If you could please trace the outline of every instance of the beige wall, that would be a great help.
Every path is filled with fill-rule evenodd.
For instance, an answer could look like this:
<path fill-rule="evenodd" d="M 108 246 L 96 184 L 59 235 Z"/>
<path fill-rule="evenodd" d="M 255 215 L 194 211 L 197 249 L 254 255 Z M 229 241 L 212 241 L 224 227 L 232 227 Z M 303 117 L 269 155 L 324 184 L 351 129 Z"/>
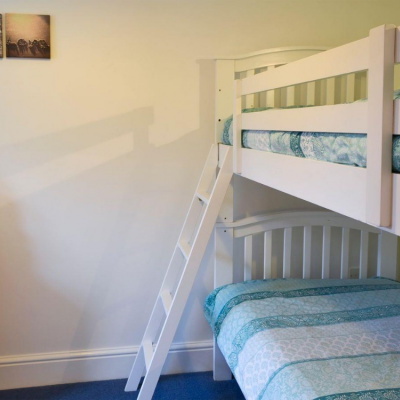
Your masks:
<path fill-rule="evenodd" d="M 20 356 L 35 360 L 44 353 L 123 348 L 138 345 L 168 262 L 206 154 L 213 140 L 214 79 L 213 58 L 222 55 L 244 53 L 270 47 L 310 44 L 333 46 L 366 36 L 370 28 L 386 22 L 400 24 L 400 1 L 298 0 L 294 1 L 212 0 L 174 1 L 106 0 L 1 0 L 0 12 L 51 14 L 53 60 L 0 59 L 0 363 L 12 365 L 0 370 L 0 387 L 28 384 L 39 384 L 127 375 L 126 363 L 117 373 L 70 374 L 62 370 L 44 382 L 36 363 L 30 366 L 31 381 L 9 382 L 10 370 L 17 378 L 20 371 L 10 360 Z M 176 338 L 178 342 L 199 342 L 212 339 L 201 312 L 203 298 L 211 287 L 211 255 L 209 251 L 187 313 Z M 187 370 L 195 370 L 197 365 L 184 365 Z"/>

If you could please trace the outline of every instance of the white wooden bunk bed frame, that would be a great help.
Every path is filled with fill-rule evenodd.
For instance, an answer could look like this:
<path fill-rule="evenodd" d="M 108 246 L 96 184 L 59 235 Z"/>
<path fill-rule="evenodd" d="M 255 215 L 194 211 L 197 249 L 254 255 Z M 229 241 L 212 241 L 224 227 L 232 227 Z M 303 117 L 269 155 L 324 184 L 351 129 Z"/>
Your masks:
<path fill-rule="evenodd" d="M 382 227 L 400 236 L 400 174 L 392 174 L 391 164 L 392 134 L 400 135 L 399 100 L 393 101 L 394 65 L 400 62 L 400 30 L 394 26 L 386 25 L 371 30 L 369 37 L 326 51 L 314 48 L 298 49 L 279 49 L 247 56 L 242 59 L 217 60 L 217 142 L 220 142 L 224 121 L 233 113 L 234 147 L 234 172 L 244 177 L 371 225 Z M 367 133 L 368 168 L 358 168 L 325 162 L 289 157 L 282 155 L 241 148 L 241 129 L 351 133 Z M 273 99 L 275 89 L 286 88 L 288 106 L 295 104 L 295 85 L 306 85 L 307 105 L 316 104 L 316 81 L 326 79 L 327 99 L 323 106 L 247 113 L 242 113 L 242 109 L 249 107 L 249 102 L 254 104 L 254 95 L 267 91 L 266 95 Z M 347 80 L 347 101 L 354 99 L 355 72 L 368 71 L 368 101 L 349 104 L 334 104 L 338 79 L 345 75 Z M 232 78 L 235 73 L 245 71 L 246 77 L 235 82 L 234 94 Z M 255 70 L 266 66 L 268 70 L 256 75 Z M 224 145 L 220 145 L 220 153 L 224 152 Z M 288 64 L 275 68 L 287 60 Z M 232 97 L 235 103 L 233 112 Z"/>
<path fill-rule="evenodd" d="M 261 278 L 291 277 L 314 278 L 360 278 L 380 276 L 396 279 L 397 237 L 387 232 L 400 236 L 400 174 L 392 174 L 392 135 L 400 135 L 399 100 L 393 100 L 394 66 L 400 62 L 400 29 L 388 24 L 371 30 L 368 37 L 330 50 L 314 47 L 274 49 L 233 58 L 216 59 L 216 142 L 220 144 L 225 121 L 233 114 L 233 172 L 241 176 L 336 212 L 295 212 L 258 216 L 237 220 L 233 210 L 234 186 L 222 209 L 215 233 L 215 288 L 236 281 L 253 279 L 256 265 L 261 263 Z M 243 148 L 241 134 L 243 129 L 262 130 L 330 132 L 341 133 L 367 133 L 367 169 Z M 311 231 L 321 225 L 321 269 L 311 271 Z M 273 229 L 283 229 L 282 266 L 280 270 L 272 267 L 272 233 Z M 214 378 L 218 380 L 231 379 L 231 373 L 215 341 L 214 348 Z M 295 226 L 303 229 L 301 263 L 293 271 L 292 258 L 292 231 Z M 332 226 L 341 227 L 340 261 L 332 265 L 330 258 Z M 349 231 L 359 230 L 359 240 L 351 244 L 359 255 L 356 264 L 349 264 Z M 263 257 L 256 262 L 253 258 L 253 235 L 262 236 Z M 283 107 L 295 106 L 300 103 L 311 107 L 282 109 L 243 113 L 243 109 L 262 106 Z M 368 258 L 368 239 L 372 233 L 379 236 L 376 259 Z M 219 144 L 219 153 L 222 157 L 230 146 Z M 235 261 L 235 250 L 238 246 L 245 252 Z M 353 102 L 367 93 L 368 101 Z M 260 92 L 264 103 L 260 104 Z M 362 71 L 368 72 L 357 76 Z"/>
<path fill-rule="evenodd" d="M 235 58 L 224 58 L 216 61 L 216 143 L 220 142 L 225 121 L 233 114 L 234 146 L 214 145 L 207 160 L 142 341 L 126 386 L 126 391 L 137 390 L 144 372 L 138 400 L 151 399 L 210 236 L 215 232 L 215 259 L 214 282 L 216 287 L 238 281 L 260 278 L 362 278 L 376 276 L 396 279 L 397 248 L 400 231 L 400 175 L 391 173 L 392 134 L 400 135 L 399 100 L 393 101 L 394 64 L 400 62 L 400 28 L 386 25 L 371 30 L 367 38 L 333 49 L 310 47 L 273 49 Z M 257 129 L 346 133 L 367 133 L 368 165 L 366 169 L 241 148 L 241 129 Z M 233 173 L 333 211 L 294 211 L 252 216 L 244 219 L 235 214 L 234 200 L 235 192 Z M 218 380 L 231 379 L 231 372 L 215 342 L 214 349 L 214 378 Z M 292 107 L 300 104 L 312 107 L 243 113 L 242 109 L 263 106 Z M 367 92 L 369 101 L 354 102 Z M 234 84 L 235 76 L 241 78 Z M 368 70 L 368 83 L 365 77 Z"/>

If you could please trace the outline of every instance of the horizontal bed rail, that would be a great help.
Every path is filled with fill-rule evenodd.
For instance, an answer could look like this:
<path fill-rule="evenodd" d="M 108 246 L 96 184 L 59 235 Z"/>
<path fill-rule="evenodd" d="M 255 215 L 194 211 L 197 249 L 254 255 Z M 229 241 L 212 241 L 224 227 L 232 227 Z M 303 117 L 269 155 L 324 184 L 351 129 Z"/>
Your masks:
<path fill-rule="evenodd" d="M 311 197 L 301 188 L 298 192 L 289 189 L 288 193 L 376 226 L 392 227 L 392 182 L 391 159 L 394 112 L 393 91 L 395 52 L 395 37 L 399 35 L 395 26 L 383 25 L 370 31 L 369 37 L 307 58 L 236 81 L 234 92 L 233 143 L 234 147 L 234 172 L 282 191 L 281 185 L 273 186 L 274 177 L 258 179 L 259 173 L 255 171 L 255 164 L 252 157 L 245 157 L 241 135 L 243 129 L 343 133 L 367 133 L 367 170 L 359 173 L 350 172 L 351 167 L 345 167 L 349 173 L 343 172 L 339 180 L 332 175 L 338 168 L 332 166 L 326 167 L 328 175 L 315 172 L 318 180 L 311 186 Z M 361 70 L 368 70 L 368 101 L 349 104 L 261 111 L 252 113 L 243 113 L 243 99 L 256 93 L 310 82 L 345 74 L 354 73 Z M 271 168 L 262 173 L 272 176 L 277 168 L 290 168 L 273 162 L 280 160 L 269 153 L 262 156 L 271 158 Z M 359 205 L 354 205 L 352 201 L 340 200 L 337 206 L 328 199 L 336 197 L 338 192 L 344 198 L 354 196 L 360 199 Z M 320 182 L 325 191 L 322 195 L 316 194 Z M 297 185 L 288 177 L 287 186 Z M 357 182 L 352 178 L 358 174 L 362 179 Z M 325 185 L 324 179 L 333 180 L 332 184 Z M 314 171 L 308 170 L 309 174 L 314 175 Z M 287 161 L 295 166 L 297 162 Z M 317 201 L 322 196 L 322 202 Z M 331 80 L 330 85 L 336 84 Z M 244 166 L 243 161 L 249 164 Z"/>
<path fill-rule="evenodd" d="M 243 83 L 242 94 L 244 95 L 310 82 L 339 75 L 343 75 L 368 69 L 369 65 L 369 38 L 365 38 L 358 41 L 323 52 L 317 54 L 282 66 L 278 68 L 274 69 L 243 79 Z"/>

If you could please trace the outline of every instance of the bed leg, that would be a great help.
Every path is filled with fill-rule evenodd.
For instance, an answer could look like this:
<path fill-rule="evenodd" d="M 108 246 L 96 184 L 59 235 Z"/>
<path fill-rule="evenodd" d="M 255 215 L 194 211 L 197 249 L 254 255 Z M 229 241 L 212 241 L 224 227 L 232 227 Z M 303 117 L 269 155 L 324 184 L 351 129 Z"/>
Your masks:
<path fill-rule="evenodd" d="M 232 373 L 221 352 L 218 346 L 216 339 L 214 337 L 214 341 L 213 364 L 213 379 L 216 381 L 232 380 Z"/>

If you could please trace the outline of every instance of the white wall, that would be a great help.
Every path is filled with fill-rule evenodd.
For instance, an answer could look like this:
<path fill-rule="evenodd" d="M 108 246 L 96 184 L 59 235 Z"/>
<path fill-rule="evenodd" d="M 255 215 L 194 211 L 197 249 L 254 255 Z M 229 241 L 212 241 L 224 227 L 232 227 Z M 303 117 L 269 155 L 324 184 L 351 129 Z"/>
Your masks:
<path fill-rule="evenodd" d="M 178 0 L 112 0 L 1 0 L 0 12 L 51 14 L 52 20 L 52 60 L 0 59 L 0 388 L 122 377 L 126 376 L 145 327 L 206 154 L 213 140 L 214 80 L 213 58 L 219 55 L 244 53 L 270 47 L 309 44 L 333 46 L 366 36 L 370 28 L 386 22 L 400 24 L 400 2 L 396 0 L 275 0 Z M 211 335 L 201 313 L 203 299 L 212 286 L 211 254 L 210 248 L 175 341 L 196 350 L 194 360 L 186 351 L 168 371 L 209 369 Z"/>

